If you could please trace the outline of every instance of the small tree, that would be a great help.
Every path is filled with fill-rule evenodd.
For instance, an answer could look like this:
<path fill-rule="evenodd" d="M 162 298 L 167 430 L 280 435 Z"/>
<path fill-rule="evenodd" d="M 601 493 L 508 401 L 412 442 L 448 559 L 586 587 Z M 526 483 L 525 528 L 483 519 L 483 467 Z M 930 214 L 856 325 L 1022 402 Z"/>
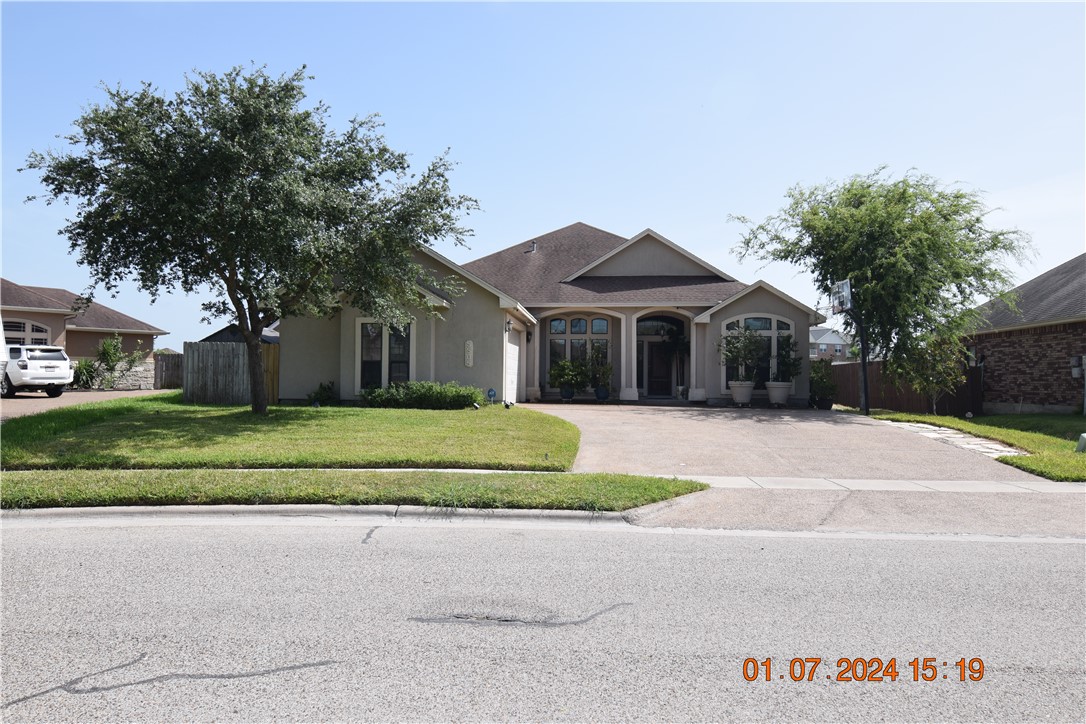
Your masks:
<path fill-rule="evenodd" d="M 471 197 L 451 195 L 447 177 L 452 164 L 442 155 L 419 174 L 411 174 L 406 155 L 390 148 L 379 134 L 377 118 L 352 119 L 341 134 L 328 128 L 328 108 L 321 103 L 304 108 L 304 69 L 273 79 L 261 67 L 247 74 L 239 67 L 222 74 L 198 73 L 170 98 L 146 83 L 137 91 L 105 87 L 106 104 L 90 106 L 75 122 L 76 131 L 67 137 L 71 152 L 30 153 L 25 168 L 41 172 L 46 202 L 77 200 L 77 217 L 61 229 L 96 284 L 111 290 L 128 277 L 154 298 L 163 290 L 195 291 L 208 285 L 217 297 L 202 306 L 209 316 L 232 316 L 247 348 L 253 412 L 267 412 L 260 334 L 276 320 L 289 315 L 330 315 L 346 302 L 386 323 L 404 326 L 410 307 L 426 308 L 424 287 L 457 292 L 460 280 L 439 277 L 415 261 L 413 252 L 444 238 L 461 244 L 468 230 L 459 225 L 459 217 L 478 206 Z"/>
<path fill-rule="evenodd" d="M 790 382 L 802 372 L 803 359 L 798 353 L 798 345 L 790 333 L 779 334 L 777 341 L 776 368 L 774 375 L 774 382 Z"/>
<path fill-rule="evenodd" d="M 97 346 L 94 374 L 95 382 L 103 388 L 113 388 L 119 383 L 141 362 L 147 357 L 137 343 L 137 349 L 129 353 L 123 351 L 122 339 L 119 334 L 115 333 L 113 335 L 102 339 Z"/>
<path fill-rule="evenodd" d="M 931 402 L 931 413 L 937 414 L 936 407 L 939 399 L 948 392 L 953 391 L 965 381 L 966 364 L 962 348 L 957 340 L 938 337 L 929 337 L 918 344 L 916 356 L 899 381 L 910 384 L 917 392 L 926 396 Z"/>
<path fill-rule="evenodd" d="M 880 350 L 889 376 L 907 380 L 924 361 L 928 340 L 939 339 L 962 350 L 962 338 L 976 329 L 981 319 L 976 307 L 983 297 L 1005 296 L 1012 280 L 1008 260 L 1021 261 L 1029 247 L 1029 236 L 1020 231 L 990 228 L 986 209 L 978 193 L 945 187 L 931 177 L 912 172 L 897 180 L 886 179 L 883 168 L 865 176 L 856 176 L 840 184 L 794 187 L 786 193 L 790 204 L 758 225 L 741 216 L 730 217 L 748 226 L 735 252 L 741 260 L 749 255 L 768 261 L 786 261 L 810 270 L 820 293 L 828 297 L 835 282 L 851 281 L 853 310 L 845 320 L 847 331 L 860 333 L 862 365 L 866 366 L 871 346 Z M 951 377 L 937 376 L 941 386 Z"/>
<path fill-rule="evenodd" d="M 754 382 L 758 364 L 764 354 L 766 338 L 754 330 L 745 327 L 741 327 L 721 336 L 717 345 L 725 364 L 736 367 L 739 381 Z"/>

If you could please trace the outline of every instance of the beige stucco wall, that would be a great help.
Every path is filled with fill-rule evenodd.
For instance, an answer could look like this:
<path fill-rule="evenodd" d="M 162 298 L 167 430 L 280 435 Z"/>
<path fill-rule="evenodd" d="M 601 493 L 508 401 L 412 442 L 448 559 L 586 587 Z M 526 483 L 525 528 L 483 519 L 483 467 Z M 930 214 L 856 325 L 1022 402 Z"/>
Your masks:
<path fill-rule="evenodd" d="M 704 355 L 706 390 L 710 402 L 730 398 L 730 393 L 721 390 L 721 364 L 716 345 L 722 332 L 722 324 L 735 317 L 763 314 L 783 317 L 791 321 L 793 328 L 793 340 L 799 340 L 798 353 L 803 359 L 803 369 L 796 381 L 791 397 L 798 402 L 809 396 L 809 383 L 810 363 L 807 352 L 810 322 L 807 311 L 799 308 L 778 296 L 764 289 L 756 289 L 714 313 L 705 327 Z M 755 392 L 756 398 L 765 396 L 765 390 Z"/>
<path fill-rule="evenodd" d="M 443 311 L 446 320 L 436 322 L 436 378 L 442 382 L 455 381 L 485 389 L 494 388 L 500 400 L 503 387 L 504 351 L 505 340 L 504 327 L 508 312 L 499 307 L 498 297 L 479 286 L 467 281 L 465 294 L 454 299 L 452 308 Z M 465 365 L 465 343 L 469 339 L 473 345 L 473 364 L 470 368 Z"/>
<path fill-rule="evenodd" d="M 340 352 L 339 315 L 333 318 L 285 318 L 281 320 L 278 329 L 280 333 L 280 363 L 279 388 L 280 400 L 305 400 L 307 394 L 315 391 L 320 383 L 336 379 L 338 391 L 343 390 L 339 364 Z"/>
<path fill-rule="evenodd" d="M 651 238 L 644 238 L 588 271 L 584 276 L 704 276 L 712 273 L 702 266 L 664 244 Z"/>
<path fill-rule="evenodd" d="M 96 358 L 98 346 L 102 340 L 111 337 L 112 333 L 84 331 L 76 329 L 67 330 L 65 350 L 72 359 Z M 129 334 L 121 333 L 122 351 L 127 354 L 139 350 L 147 357 L 153 355 L 154 345 L 154 336 L 149 334 Z"/>

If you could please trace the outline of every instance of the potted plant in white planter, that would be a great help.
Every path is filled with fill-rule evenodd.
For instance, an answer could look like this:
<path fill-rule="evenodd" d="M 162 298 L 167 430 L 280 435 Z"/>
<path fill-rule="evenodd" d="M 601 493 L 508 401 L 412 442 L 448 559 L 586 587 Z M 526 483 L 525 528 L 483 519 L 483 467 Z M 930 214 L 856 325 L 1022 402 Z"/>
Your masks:
<path fill-rule="evenodd" d="M 766 382 L 766 386 L 770 405 L 781 407 L 786 406 L 793 384 L 794 378 L 798 376 L 802 369 L 802 358 L 797 355 L 797 345 L 790 334 L 783 334 L 778 336 L 777 344 L 776 367 L 771 381 Z"/>
<path fill-rule="evenodd" d="M 752 397 L 758 363 L 765 349 L 765 338 L 756 331 L 744 327 L 729 332 L 721 337 L 718 344 L 724 363 L 737 368 L 738 379 L 728 381 L 734 403 L 738 405 L 749 405 Z"/>

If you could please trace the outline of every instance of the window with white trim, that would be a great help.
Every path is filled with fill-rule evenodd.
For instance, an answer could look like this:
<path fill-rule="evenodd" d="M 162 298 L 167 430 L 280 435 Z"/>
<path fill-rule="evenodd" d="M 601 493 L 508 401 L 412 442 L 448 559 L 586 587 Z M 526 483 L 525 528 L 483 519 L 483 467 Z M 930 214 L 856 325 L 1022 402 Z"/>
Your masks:
<path fill-rule="evenodd" d="M 50 345 L 50 328 L 30 321 L 15 319 L 17 320 L 5 320 L 3 324 L 5 340 L 5 344 L 36 345 Z"/>
<path fill-rule="evenodd" d="M 726 346 L 728 333 L 739 329 L 741 324 L 747 329 L 757 331 L 764 339 L 764 348 L 755 375 L 755 389 L 764 390 L 766 381 L 771 380 L 776 371 L 776 358 L 779 340 L 786 335 L 792 335 L 794 326 L 792 320 L 775 315 L 759 314 L 751 314 L 726 320 L 721 327 Z M 728 389 L 731 381 L 739 379 L 737 366 L 722 364 L 722 389 Z M 810 354 L 814 356 L 813 345 Z"/>

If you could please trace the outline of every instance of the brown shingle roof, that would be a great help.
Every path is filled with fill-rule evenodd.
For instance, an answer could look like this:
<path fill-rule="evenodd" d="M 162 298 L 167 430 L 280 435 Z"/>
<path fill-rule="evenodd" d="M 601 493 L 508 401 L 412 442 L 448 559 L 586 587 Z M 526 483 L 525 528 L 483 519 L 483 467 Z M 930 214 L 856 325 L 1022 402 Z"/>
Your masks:
<path fill-rule="evenodd" d="M 160 335 L 168 334 L 167 332 L 97 302 L 92 303 L 74 318 L 67 321 L 67 329 L 81 329 L 112 330 Z M 69 312 L 79 296 L 65 289 L 28 286 L 24 288 L 46 297 L 54 299 Z"/>
<path fill-rule="evenodd" d="M 1013 290 L 1017 295 L 1018 312 L 1012 311 L 1006 303 L 1000 300 L 992 300 L 981 307 L 985 322 L 978 331 L 982 332 L 1011 327 L 1030 326 L 1069 320 L 1086 319 L 1086 252 L 1026 282 Z"/>
<path fill-rule="evenodd" d="M 71 313 L 69 306 L 34 289 L 17 284 L 6 279 L 0 279 L 0 305 L 7 308 L 37 309 L 60 313 Z"/>
<path fill-rule="evenodd" d="M 625 243 L 628 239 L 579 222 L 462 265 L 468 270 L 527 306 L 553 304 L 619 304 L 654 303 L 714 305 L 747 287 L 745 283 L 724 280 L 715 276 L 660 276 L 580 277 L 570 282 L 561 281 Z"/>

